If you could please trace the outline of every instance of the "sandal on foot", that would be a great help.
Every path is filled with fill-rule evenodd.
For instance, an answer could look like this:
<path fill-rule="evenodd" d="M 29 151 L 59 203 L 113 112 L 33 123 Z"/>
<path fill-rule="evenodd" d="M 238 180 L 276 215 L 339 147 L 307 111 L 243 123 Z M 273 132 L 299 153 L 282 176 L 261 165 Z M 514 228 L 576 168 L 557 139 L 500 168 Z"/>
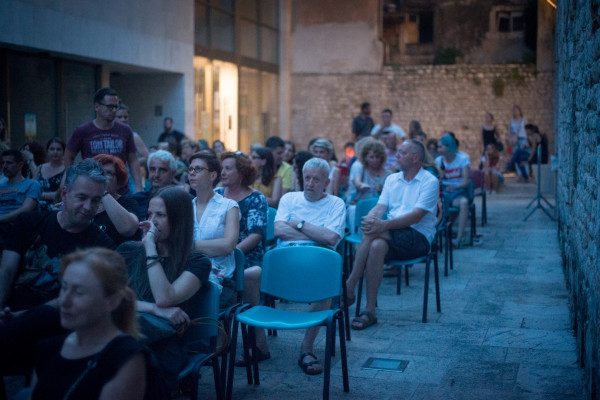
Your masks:
<path fill-rule="evenodd" d="M 363 330 L 377 323 L 377 319 L 374 314 L 369 311 L 362 311 L 359 316 L 354 318 L 351 325 L 352 329 L 357 330 Z"/>
<path fill-rule="evenodd" d="M 304 352 L 298 360 L 298 364 L 302 369 L 305 374 L 312 375 L 317 375 L 322 373 L 322 367 L 316 356 L 311 352 Z M 304 360 L 305 357 L 311 357 L 315 360 L 306 362 Z M 320 368 L 316 368 L 316 366 L 320 366 Z M 315 369 L 308 369 L 312 367 Z"/>
<path fill-rule="evenodd" d="M 259 362 L 270 359 L 271 358 L 270 353 L 270 352 L 263 353 L 260 349 L 257 348 L 257 362 Z M 236 359 L 234 365 L 237 367 L 245 367 L 246 365 L 246 360 L 243 354 L 238 359 Z M 252 357 L 251 351 L 253 350 L 250 350 L 250 357 Z"/>

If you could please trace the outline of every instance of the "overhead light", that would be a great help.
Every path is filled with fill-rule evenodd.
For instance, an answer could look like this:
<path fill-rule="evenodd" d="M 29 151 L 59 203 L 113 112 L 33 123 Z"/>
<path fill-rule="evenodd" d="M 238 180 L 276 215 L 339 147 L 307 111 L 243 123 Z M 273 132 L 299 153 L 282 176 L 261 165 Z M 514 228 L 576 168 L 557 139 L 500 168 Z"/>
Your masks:
<path fill-rule="evenodd" d="M 557 7 L 555 1 L 557 0 L 546 0 L 547 2 L 548 3 L 554 8 L 556 9 Z"/>

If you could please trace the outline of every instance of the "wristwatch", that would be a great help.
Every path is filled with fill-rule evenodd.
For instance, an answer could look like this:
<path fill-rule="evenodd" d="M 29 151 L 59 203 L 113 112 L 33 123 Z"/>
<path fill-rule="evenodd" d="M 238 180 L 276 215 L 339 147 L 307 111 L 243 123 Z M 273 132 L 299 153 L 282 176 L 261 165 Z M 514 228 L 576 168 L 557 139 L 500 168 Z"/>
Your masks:
<path fill-rule="evenodd" d="M 296 226 L 299 231 L 301 231 L 302 230 L 305 223 L 305 221 L 303 220 L 296 225 L 298 226 Z"/>

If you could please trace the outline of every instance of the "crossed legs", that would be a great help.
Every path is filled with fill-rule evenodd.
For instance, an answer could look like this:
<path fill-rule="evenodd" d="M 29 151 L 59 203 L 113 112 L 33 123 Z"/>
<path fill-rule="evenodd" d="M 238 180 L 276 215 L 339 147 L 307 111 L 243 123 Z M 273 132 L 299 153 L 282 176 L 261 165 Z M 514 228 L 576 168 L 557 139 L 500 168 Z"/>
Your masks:
<path fill-rule="evenodd" d="M 457 246 L 460 245 L 462 236 L 466 226 L 468 219 L 468 199 L 462 196 L 457 198 L 453 202 L 453 206 L 457 207 L 459 208 L 458 223 L 458 228 L 456 242 L 455 242 Z"/>

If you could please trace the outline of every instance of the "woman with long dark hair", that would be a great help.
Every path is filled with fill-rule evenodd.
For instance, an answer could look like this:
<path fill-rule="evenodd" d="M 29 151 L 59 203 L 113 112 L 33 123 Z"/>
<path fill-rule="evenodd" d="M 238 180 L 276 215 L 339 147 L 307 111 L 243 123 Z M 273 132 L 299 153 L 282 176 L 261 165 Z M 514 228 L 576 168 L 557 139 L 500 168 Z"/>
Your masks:
<path fill-rule="evenodd" d="M 151 199 L 148 206 L 148 219 L 140 223 L 143 234 L 142 242 L 125 242 L 117 249 L 126 258 L 130 273 L 130 285 L 136 294 L 138 311 L 148 313 L 165 320 L 175 327 L 185 326 L 190 320 L 187 310 L 187 301 L 203 286 L 207 284 L 210 267 L 210 261 L 203 255 L 193 250 L 193 228 L 194 224 L 192 205 L 189 195 L 178 187 L 166 187 L 158 191 Z M 178 374 L 186 361 L 186 349 L 182 338 L 176 336 L 171 338 L 174 342 L 169 342 L 169 347 L 160 342 L 149 344 L 156 354 L 168 387 L 174 387 Z M 151 336 L 144 329 L 142 324 L 142 332 L 147 336 Z"/>
<path fill-rule="evenodd" d="M 277 174 L 271 149 L 265 148 L 259 148 L 252 151 L 251 154 L 252 161 L 258 171 L 257 178 L 254 184 L 254 188 L 264 194 L 270 207 L 277 208 L 280 199 L 282 195 L 282 179 Z"/>

